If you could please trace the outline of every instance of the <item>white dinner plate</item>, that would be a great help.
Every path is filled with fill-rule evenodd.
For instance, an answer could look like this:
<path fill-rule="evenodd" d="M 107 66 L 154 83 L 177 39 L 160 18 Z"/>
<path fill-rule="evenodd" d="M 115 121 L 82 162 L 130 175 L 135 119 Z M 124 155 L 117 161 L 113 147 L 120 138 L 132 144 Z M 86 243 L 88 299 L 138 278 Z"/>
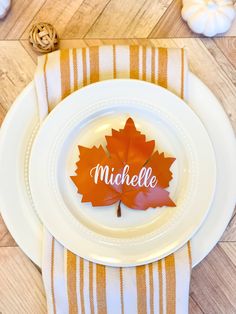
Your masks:
<path fill-rule="evenodd" d="M 35 89 L 33 81 L 18 97 L 8 113 L 1 130 L 0 145 L 0 178 L 1 194 L 0 201 L 2 215 L 6 223 L 8 228 L 18 244 L 33 261 L 40 266 L 41 261 L 42 225 L 34 209 L 29 188 L 28 175 L 28 168 L 29 156 L 33 140 L 37 132 L 39 122 L 37 108 L 37 101 Z M 206 128 L 211 139 L 216 154 L 217 172 L 217 176 L 216 191 L 212 205 L 208 215 L 204 223 L 191 240 L 192 250 L 193 265 L 198 264 L 210 251 L 218 241 L 229 221 L 232 214 L 235 202 L 235 193 L 236 177 L 234 177 L 236 153 L 234 133 L 228 119 L 221 106 L 215 97 L 210 91 L 197 77 L 190 73 L 189 78 L 189 105 L 198 115 Z"/>
<path fill-rule="evenodd" d="M 42 221 L 53 236 L 69 250 L 86 259 L 101 264 L 120 267 L 141 265 L 167 256 L 185 244 L 193 235 L 203 222 L 210 207 L 214 193 L 216 172 L 214 151 L 207 133 L 199 118 L 182 100 L 166 89 L 153 84 L 138 80 L 117 79 L 119 80 L 109 80 L 91 84 L 73 93 L 61 102 L 49 115 L 45 120 L 36 136 L 31 153 L 29 170 L 31 191 L 35 207 Z M 71 179 L 75 172 L 78 155 L 78 146 L 92 147 L 102 145 L 106 147 L 105 135 L 111 135 L 112 128 L 118 130 L 122 128 L 129 117 L 133 118 L 139 131 L 146 135 L 148 141 L 154 139 L 156 149 L 176 159 L 172 167 L 173 177 L 169 187 L 170 197 L 174 200 L 176 207 L 151 208 L 145 211 L 129 209 L 121 203 L 122 217 L 118 218 L 116 214 L 117 204 L 95 208 L 89 203 L 81 203 L 82 198 Z"/>

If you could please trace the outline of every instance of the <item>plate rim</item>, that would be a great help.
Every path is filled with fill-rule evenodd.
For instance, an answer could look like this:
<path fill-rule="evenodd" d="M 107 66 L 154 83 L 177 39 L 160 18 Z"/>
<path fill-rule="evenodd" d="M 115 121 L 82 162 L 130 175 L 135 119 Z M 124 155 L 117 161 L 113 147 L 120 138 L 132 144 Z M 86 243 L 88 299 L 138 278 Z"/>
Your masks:
<path fill-rule="evenodd" d="M 207 215 L 214 196 L 216 171 L 215 156 L 211 141 L 199 117 L 187 105 L 184 101 L 166 89 L 148 82 L 126 79 L 101 81 L 91 84 L 73 93 L 64 99 L 47 117 L 43 122 L 33 144 L 30 158 L 29 173 L 31 190 L 36 208 L 40 217 L 51 234 L 61 243 L 71 251 L 88 260 L 105 265 L 117 267 L 125 267 L 143 265 L 162 258 L 172 253 L 181 247 L 197 232 Z M 194 210 L 196 220 L 187 223 L 187 218 L 192 219 L 189 211 L 184 218 L 172 228 L 178 233 L 178 241 L 176 241 L 173 231 L 162 236 L 163 246 L 157 247 L 160 239 L 150 240 L 150 253 L 141 253 L 141 245 L 137 254 L 134 249 L 134 255 L 125 254 L 125 244 L 115 253 L 111 248 L 111 243 L 106 247 L 105 242 L 92 241 L 82 226 L 79 229 L 79 223 L 75 224 L 75 219 L 69 214 L 63 214 L 65 212 L 57 201 L 48 177 L 48 167 L 50 162 L 49 155 L 58 135 L 58 129 L 63 130 L 74 120 L 74 124 L 78 124 L 78 116 L 80 115 L 82 121 L 97 112 L 97 103 L 100 103 L 99 109 L 111 109 L 114 105 L 112 99 L 120 102 L 120 107 L 126 103 L 118 100 L 125 98 L 130 99 L 129 107 L 134 98 L 138 100 L 143 111 L 145 102 L 150 104 L 150 109 L 175 118 L 186 132 L 186 136 L 193 137 L 192 143 L 197 151 L 197 156 L 203 163 L 203 169 L 200 164 L 198 168 L 200 179 L 204 179 L 206 169 L 204 161 L 206 161 L 211 175 L 207 177 L 203 184 L 198 184 L 198 194 L 209 190 L 209 192 L 199 199 L 201 210 Z M 200 135 L 205 151 L 200 150 L 195 142 Z M 128 91 L 134 96 L 125 96 Z M 92 252 L 87 248 L 89 244 L 92 248 Z M 195 206 L 192 198 L 191 206 Z M 161 98 L 161 102 L 154 101 Z M 77 113 L 77 120 L 73 115 Z M 79 111 L 81 102 L 83 106 Z M 55 208 L 60 208 L 59 213 Z M 40 154 L 43 148 L 44 154 Z M 57 216 L 57 224 L 54 223 Z M 50 207 L 50 214 L 47 212 Z M 88 95 L 96 95 L 91 97 Z"/>

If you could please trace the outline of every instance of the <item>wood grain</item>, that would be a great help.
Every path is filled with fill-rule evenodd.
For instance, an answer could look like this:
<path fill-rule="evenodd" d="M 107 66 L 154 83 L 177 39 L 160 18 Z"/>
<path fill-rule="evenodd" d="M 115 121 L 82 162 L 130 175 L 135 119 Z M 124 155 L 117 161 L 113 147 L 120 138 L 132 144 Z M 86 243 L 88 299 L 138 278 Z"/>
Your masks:
<path fill-rule="evenodd" d="M 38 12 L 34 15 L 33 15 L 26 28 L 24 28 L 22 38 L 27 39 L 28 35 L 30 29 L 33 24 L 38 22 L 43 21 L 50 23 L 55 26 L 60 38 L 66 26 L 70 21 L 83 2 L 83 0 L 76 0 L 78 1 L 70 0 L 46 0 L 43 4 Z M 77 30 L 79 27 L 79 25 L 76 25 Z"/>
<path fill-rule="evenodd" d="M 227 254 L 223 249 L 225 244 L 223 243 L 215 248 L 208 256 L 203 262 L 194 269 L 192 274 L 191 289 L 191 296 L 203 311 L 203 312 L 208 314 L 223 313 L 231 314 L 235 313 L 236 305 L 235 283 L 236 281 L 236 269 L 234 264 Z"/>
<path fill-rule="evenodd" d="M 213 57 L 233 83 L 235 86 L 236 84 L 236 77 L 235 73 L 236 65 L 236 61 L 235 63 L 236 58 L 231 57 L 230 59 L 227 53 L 226 49 L 223 49 L 224 53 L 223 54 L 221 48 L 225 47 L 226 48 L 229 43 L 228 41 L 226 42 L 224 46 L 220 44 L 220 39 L 217 39 L 209 41 L 209 40 L 204 38 L 202 40 L 204 44 Z M 231 38 L 230 43 L 234 41 Z"/>
<path fill-rule="evenodd" d="M 1 287 L 0 292 L 0 313 L 7 314 L 14 314 L 25 313 L 29 314 L 33 313 L 37 314 L 46 313 L 45 296 L 40 272 L 38 270 L 33 264 L 22 252 L 19 248 L 10 247 L 8 248 L 1 248 L 0 253 L 0 283 Z"/>
<path fill-rule="evenodd" d="M 227 256 L 235 267 L 236 267 L 236 243 L 234 242 L 226 242 L 222 243 L 222 241 L 219 245 L 224 251 Z"/>
<path fill-rule="evenodd" d="M 24 1 L 12 1 L 12 6 L 10 11 L 6 18 L 4 20 L 0 20 L 0 39 L 15 39 L 20 37 L 24 30 L 27 26 L 29 22 L 32 18 L 37 12 L 39 10 L 40 10 L 44 0 L 28 0 Z"/>
<path fill-rule="evenodd" d="M 0 22 L 0 124 L 16 97 L 33 77 L 38 55 L 34 52 L 28 42 L 28 32 L 33 23 L 43 21 L 52 23 L 56 28 L 61 39 L 61 48 L 89 46 L 107 44 L 134 44 L 171 47 L 187 47 L 191 70 L 206 83 L 219 99 L 228 115 L 235 130 L 236 129 L 236 19 L 231 29 L 224 37 L 209 39 L 197 36 L 190 31 L 180 16 L 181 0 L 131 0 L 127 1 L 105 0 L 13 0 L 13 6 L 7 18 Z M 194 269 L 192 274 L 190 298 L 190 314 L 225 314 L 236 313 L 236 211 L 219 243 L 203 262 Z M 36 266 L 24 255 L 9 233 L 0 216 L 0 313 L 5 314 L 46 313 L 45 297 L 40 273 Z"/>
<path fill-rule="evenodd" d="M 0 247 L 13 247 L 17 246 L 17 245 L 14 239 L 13 239 L 6 226 L 1 215 L 0 216 Z"/>
<path fill-rule="evenodd" d="M 236 242 L 236 214 L 235 212 L 228 226 L 221 239 L 222 242 Z"/>
<path fill-rule="evenodd" d="M 170 37 L 168 38 L 175 37 L 197 37 L 197 35 L 192 32 L 188 27 L 186 23 L 182 20 L 181 16 L 182 0 L 175 0 L 177 1 L 172 1 L 171 4 L 168 9 L 158 22 L 149 35 L 149 38 L 163 38 Z"/>
<path fill-rule="evenodd" d="M 195 301 L 191 295 L 190 296 L 189 309 L 189 313 L 192 314 L 190 313 L 198 314 L 202 314 L 204 313 L 199 306 Z"/>
<path fill-rule="evenodd" d="M 228 59 L 234 66 L 235 69 L 236 67 L 236 38 L 217 38 L 214 40 L 217 46 L 223 51 L 225 55 Z"/>
<path fill-rule="evenodd" d="M 104 0 L 100 1 L 94 0 L 86 0 L 88 1 L 83 1 L 83 2 L 79 8 L 75 13 L 64 29 L 62 34 L 62 38 L 83 38 L 87 34 L 94 23 L 102 14 L 108 4 L 109 4 L 110 0 Z"/>
<path fill-rule="evenodd" d="M 3 118 L 17 96 L 24 87 L 29 83 L 33 76 L 35 66 L 32 60 L 19 42 L 15 41 L 0 41 L 0 96 L 0 114 L 1 112 L 0 120 L 2 123 Z"/>
<path fill-rule="evenodd" d="M 133 1 L 119 0 L 121 1 L 111 0 L 104 10 L 102 15 L 99 17 L 86 35 L 86 38 L 124 38 L 131 37 L 138 38 L 147 37 L 162 15 L 163 15 L 171 1 L 147 0 L 140 0 L 136 1 L 135 6 Z"/>

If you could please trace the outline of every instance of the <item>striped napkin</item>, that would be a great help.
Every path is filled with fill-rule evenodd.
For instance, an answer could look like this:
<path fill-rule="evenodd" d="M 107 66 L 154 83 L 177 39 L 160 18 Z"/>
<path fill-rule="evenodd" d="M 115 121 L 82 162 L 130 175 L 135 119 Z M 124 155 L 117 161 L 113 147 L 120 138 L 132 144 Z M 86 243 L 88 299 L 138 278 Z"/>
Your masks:
<path fill-rule="evenodd" d="M 60 314 L 72 313 L 93 314 L 157 314 L 188 313 L 189 285 L 192 265 L 190 247 L 189 243 L 176 252 L 161 260 L 147 265 L 125 268 L 115 268 L 92 263 L 72 253 L 64 247 L 45 229 L 43 239 L 43 253 L 42 270 L 47 300 L 48 312 Z M 117 78 L 128 78 L 144 80 L 161 86 L 168 89 L 180 97 L 186 100 L 186 88 L 188 68 L 184 49 L 173 49 L 131 46 L 102 46 L 87 48 L 61 50 L 39 57 L 35 78 L 39 109 L 40 120 L 42 121 L 53 108 L 64 98 L 74 91 L 91 83 L 103 80 Z"/>

